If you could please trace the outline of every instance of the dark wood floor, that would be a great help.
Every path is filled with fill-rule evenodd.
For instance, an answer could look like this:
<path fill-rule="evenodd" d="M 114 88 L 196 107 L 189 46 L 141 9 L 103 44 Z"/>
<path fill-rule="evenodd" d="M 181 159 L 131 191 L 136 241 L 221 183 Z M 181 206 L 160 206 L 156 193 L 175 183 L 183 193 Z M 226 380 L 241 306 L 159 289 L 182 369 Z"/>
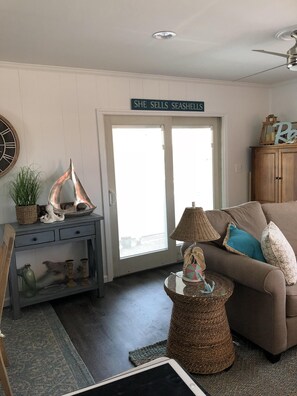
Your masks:
<path fill-rule="evenodd" d="M 173 264 L 173 265 L 129 275 L 116 279 L 112 282 L 105 284 L 105 298 L 98 298 L 91 294 L 82 294 L 54 301 L 52 304 L 74 345 L 94 378 L 96 382 L 133 367 L 128 358 L 128 352 L 135 349 L 160 341 L 167 338 L 169 327 L 172 305 L 171 301 L 164 291 L 163 284 L 166 277 L 173 271 L 181 270 L 181 264 Z"/>

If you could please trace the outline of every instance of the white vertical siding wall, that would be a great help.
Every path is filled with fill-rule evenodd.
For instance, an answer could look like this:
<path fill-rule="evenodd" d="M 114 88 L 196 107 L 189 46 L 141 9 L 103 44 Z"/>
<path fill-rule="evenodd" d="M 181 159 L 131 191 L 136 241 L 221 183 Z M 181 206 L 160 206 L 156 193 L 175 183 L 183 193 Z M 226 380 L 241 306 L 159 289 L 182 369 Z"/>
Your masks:
<path fill-rule="evenodd" d="M 223 116 L 223 140 L 225 205 L 233 205 L 247 201 L 248 194 L 249 146 L 258 143 L 262 122 L 270 110 L 269 95 L 269 88 L 254 85 L 216 82 L 188 79 L 97 71 L 77 70 L 73 69 L 0 63 L 0 113 L 13 124 L 19 135 L 21 146 L 20 156 L 15 168 L 0 180 L 0 223 L 15 221 L 14 205 L 8 194 L 8 184 L 13 173 L 22 165 L 35 164 L 43 173 L 44 188 L 39 203 L 46 203 L 49 190 L 54 181 L 68 168 L 71 157 L 77 173 L 85 189 L 93 202 L 97 207 L 96 212 L 102 215 L 101 173 L 99 155 L 98 134 L 104 134 L 103 128 L 97 129 L 96 110 L 100 112 L 130 112 L 130 97 L 188 100 L 200 100 L 205 102 L 205 112 L 197 116 Z M 235 173 L 235 167 L 241 171 Z"/>
<path fill-rule="evenodd" d="M 278 116 L 279 121 L 288 121 L 292 122 L 297 121 L 297 78 L 296 80 L 274 86 L 271 90 L 271 112 Z"/>

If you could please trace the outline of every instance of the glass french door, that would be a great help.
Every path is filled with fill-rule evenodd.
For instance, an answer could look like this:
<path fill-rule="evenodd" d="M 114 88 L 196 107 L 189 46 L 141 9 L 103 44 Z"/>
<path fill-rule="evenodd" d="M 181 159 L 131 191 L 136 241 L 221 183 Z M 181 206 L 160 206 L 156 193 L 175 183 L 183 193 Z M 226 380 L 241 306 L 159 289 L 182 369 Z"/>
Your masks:
<path fill-rule="evenodd" d="M 110 222 L 114 275 L 118 276 L 175 262 L 180 259 L 179 247 L 176 242 L 170 239 L 170 234 L 179 220 L 184 208 L 196 200 L 196 205 L 209 209 L 214 207 L 219 195 L 215 186 L 220 181 L 213 175 L 218 171 L 214 155 L 214 135 L 217 135 L 217 119 L 207 120 L 172 117 L 117 116 L 105 116 L 105 122 L 107 165 L 108 173 Z"/>

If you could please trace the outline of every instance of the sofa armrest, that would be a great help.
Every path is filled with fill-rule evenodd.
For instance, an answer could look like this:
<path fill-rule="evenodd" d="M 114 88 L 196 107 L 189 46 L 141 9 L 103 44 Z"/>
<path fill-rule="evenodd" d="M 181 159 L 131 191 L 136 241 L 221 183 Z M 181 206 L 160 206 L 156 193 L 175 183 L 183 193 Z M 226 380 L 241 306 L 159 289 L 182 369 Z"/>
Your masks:
<path fill-rule="evenodd" d="M 225 276 L 233 280 L 235 284 L 234 292 L 226 304 L 226 308 L 230 327 L 235 331 L 261 347 L 265 350 L 274 355 L 279 354 L 287 349 L 288 341 L 288 335 L 286 317 L 286 288 L 284 276 L 281 270 L 269 264 L 258 261 L 245 256 L 238 255 L 227 251 L 214 245 L 204 243 L 200 245 L 204 252 L 207 270 L 216 272 Z"/>
<path fill-rule="evenodd" d="M 282 295 L 285 303 L 286 291 L 285 279 L 282 271 L 278 268 L 266 263 L 255 260 L 246 256 L 238 255 L 227 251 L 214 245 L 202 243 L 198 245 L 203 249 L 207 270 L 213 271 L 222 274 L 236 282 L 260 292 L 264 292 L 270 294 L 276 294 Z"/>

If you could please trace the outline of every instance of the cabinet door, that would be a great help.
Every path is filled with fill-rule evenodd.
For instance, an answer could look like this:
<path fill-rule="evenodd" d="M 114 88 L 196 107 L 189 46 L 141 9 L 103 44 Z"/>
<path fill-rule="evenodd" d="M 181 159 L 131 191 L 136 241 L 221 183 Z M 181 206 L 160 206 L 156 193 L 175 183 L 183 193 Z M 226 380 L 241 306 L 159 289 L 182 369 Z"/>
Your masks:
<path fill-rule="evenodd" d="M 297 199 L 297 148 L 291 148 L 281 149 L 279 152 L 279 177 L 280 175 L 279 184 L 279 201 L 282 202 L 292 201 Z"/>
<path fill-rule="evenodd" d="M 278 202 L 278 178 L 278 155 L 277 150 L 273 149 L 254 148 L 252 150 L 252 174 L 251 195 L 251 199 L 264 203 L 269 202 Z"/>

